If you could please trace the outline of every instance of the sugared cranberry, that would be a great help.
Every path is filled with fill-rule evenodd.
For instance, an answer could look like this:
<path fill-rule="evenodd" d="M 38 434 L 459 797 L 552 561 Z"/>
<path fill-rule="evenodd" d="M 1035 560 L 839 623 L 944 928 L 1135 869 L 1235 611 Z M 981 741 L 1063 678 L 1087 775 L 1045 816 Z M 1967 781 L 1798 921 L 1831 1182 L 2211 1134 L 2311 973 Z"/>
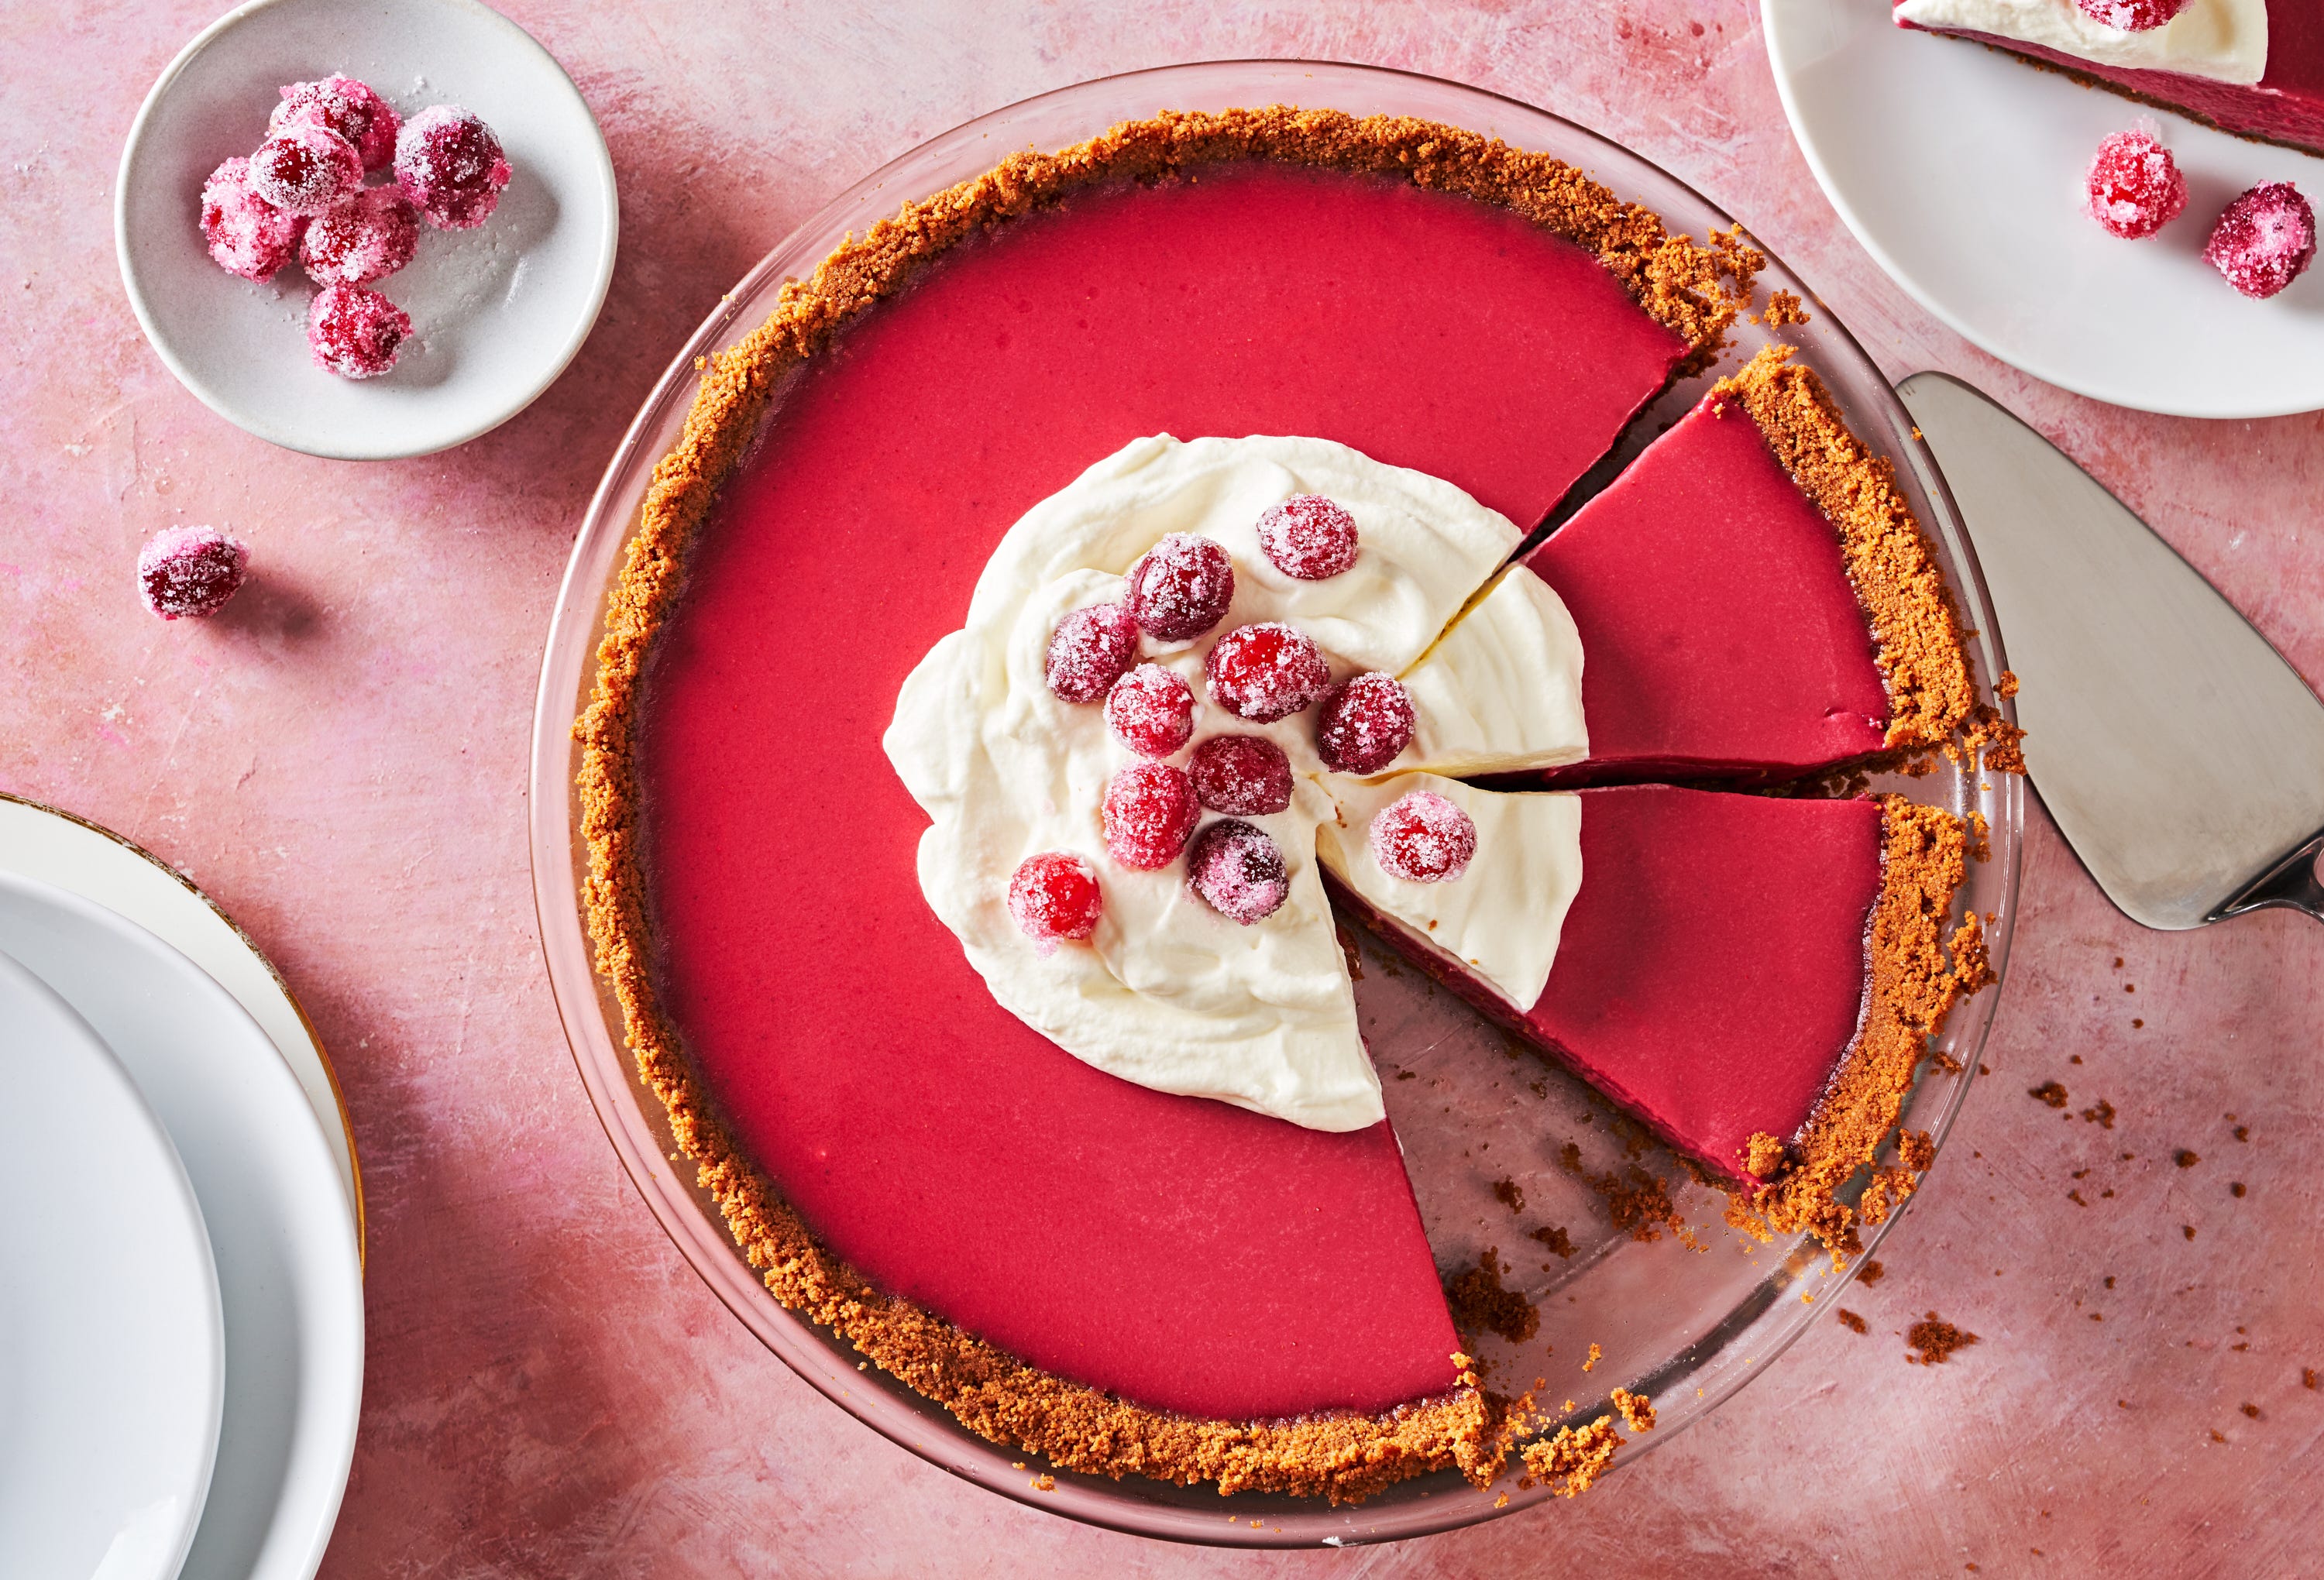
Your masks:
<path fill-rule="evenodd" d="M 318 216 L 363 184 L 363 163 L 354 147 L 328 127 L 309 122 L 297 122 L 271 134 L 248 159 L 251 184 L 260 197 L 290 215 Z"/>
<path fill-rule="evenodd" d="M 1102 826 L 1110 853 L 1125 867 L 1149 871 L 1167 865 L 1183 850 L 1199 818 L 1199 805 L 1186 775 L 1176 768 L 1152 762 L 1137 762 L 1117 770 L 1109 783 L 1102 805 Z"/>
<path fill-rule="evenodd" d="M 1261 548 L 1270 562 L 1286 574 L 1299 580 L 1321 581 L 1342 574 L 1354 565 L 1358 553 L 1358 527 L 1352 516 L 1338 503 L 1318 494 L 1296 495 L 1268 509 L 1260 516 L 1258 529 Z"/>
<path fill-rule="evenodd" d="M 170 527 L 160 531 L 143 547 L 138 560 L 138 576 L 142 597 L 150 611 L 166 620 L 214 615 L 233 595 L 244 581 L 247 556 L 244 546 L 210 527 Z"/>
<path fill-rule="evenodd" d="M 2182 11 L 2190 0 L 2076 0 L 2082 13 L 2104 25 L 2125 32 L 2144 32 L 2165 25 Z"/>
<path fill-rule="evenodd" d="M 1258 722 L 1270 722 L 1293 715 L 1311 704 L 1331 684 L 1328 666 L 1314 642 L 1297 629 L 1280 622 L 1261 622 L 1235 629 L 1220 638 L 1205 659 L 1206 675 L 1212 699 L 1237 716 Z"/>
<path fill-rule="evenodd" d="M 396 112 L 364 82 L 336 73 L 321 80 L 293 83 L 281 87 L 281 102 L 274 108 L 268 125 L 272 133 L 300 122 L 311 122 L 335 132 L 355 149 L 365 170 L 384 170 L 393 159 L 400 123 Z"/>
<path fill-rule="evenodd" d="M 1047 852 L 1029 857 L 1017 868 L 1010 885 L 1007 902 L 1011 915 L 1026 936 L 1042 943 L 1090 938 L 1102 914 L 1103 899 L 1095 871 L 1087 859 L 1070 852 Z"/>
<path fill-rule="evenodd" d="M 260 195 L 252 182 L 248 160 L 234 157 L 222 162 L 209 176 L 202 189 L 200 225 L 209 255 L 223 270 L 259 283 L 269 280 L 293 257 L 307 219 L 280 210 Z"/>
<path fill-rule="evenodd" d="M 1243 925 L 1254 924 L 1280 907 L 1287 898 L 1289 885 L 1285 859 L 1274 841 L 1261 828 L 1233 819 L 1222 819 L 1205 827 L 1195 840 L 1188 858 L 1189 882 L 1195 891 L 1217 911 Z"/>
<path fill-rule="evenodd" d="M 1130 609 L 1139 626 L 1159 640 L 1173 641 L 1195 638 L 1213 628 L 1226 614 L 1234 592 L 1235 581 L 1231 558 L 1215 541 L 1193 534 L 1167 534 L 1132 566 L 1128 576 Z"/>
<path fill-rule="evenodd" d="M 2100 143 L 2087 177 L 2089 213 L 2110 234 L 2128 240 L 2151 235 L 2183 211 L 2188 200 L 2187 184 L 2169 151 L 2149 133 L 2135 130 L 2114 133 Z"/>
<path fill-rule="evenodd" d="M 1466 813 L 1445 797 L 1424 789 L 1406 794 L 1374 817 L 1369 833 L 1370 847 L 1379 866 L 1393 877 L 1417 884 L 1455 880 L 1465 871 L 1475 853 L 1477 836 L 1474 824 Z"/>
<path fill-rule="evenodd" d="M 1130 749 L 1148 758 L 1166 758 L 1184 747 L 1192 735 L 1194 701 L 1191 688 L 1179 674 L 1157 665 L 1147 664 L 1131 669 L 1114 684 L 1108 694 L 1105 709 L 1106 721 L 1113 735 Z"/>
<path fill-rule="evenodd" d="M 309 223 L 299 250 L 305 271 L 318 284 L 365 285 L 386 277 L 410 263 L 416 246 L 420 223 L 418 212 L 397 188 L 383 186 L 360 189 Z"/>
<path fill-rule="evenodd" d="M 1368 671 L 1332 687 L 1323 697 L 1317 721 L 1318 754 L 1327 767 L 1351 774 L 1371 774 L 1386 767 L 1410 741 L 1416 727 L 1415 712 L 1406 690 L 1391 675 Z"/>
<path fill-rule="evenodd" d="M 2222 216 L 2205 247 L 2205 256 L 2237 290 L 2249 297 L 2264 299 L 2282 290 L 2308 267 L 2316 253 L 2315 223 L 2310 205 L 2291 183 L 2280 182 L 2257 185 L 2235 199 Z"/>
<path fill-rule="evenodd" d="M 492 213 L 512 173 L 498 138 L 481 119 L 457 106 L 438 106 L 424 110 L 404 124 L 398 136 L 393 163 L 399 186 L 432 225 L 444 229 L 466 229 L 481 225 Z"/>
<path fill-rule="evenodd" d="M 1100 604 L 1072 611 L 1057 622 L 1046 655 L 1046 678 L 1053 694 L 1067 703 L 1086 703 L 1101 701 L 1135 662 L 1139 638 L 1139 626 L 1124 604 Z"/>
<path fill-rule="evenodd" d="M 1294 780 L 1286 756 L 1273 741 L 1256 736 L 1230 735 L 1207 738 L 1196 747 L 1189 761 L 1188 772 L 1201 804 L 1212 810 L 1238 816 L 1265 815 L 1281 812 L 1290 804 Z"/>
<path fill-rule="evenodd" d="M 330 285 L 317 293 L 310 308 L 309 339 L 315 364 L 350 379 L 366 379 L 386 373 L 396 364 L 401 343 L 410 335 L 412 325 L 410 316 L 382 294 L 361 286 Z"/>

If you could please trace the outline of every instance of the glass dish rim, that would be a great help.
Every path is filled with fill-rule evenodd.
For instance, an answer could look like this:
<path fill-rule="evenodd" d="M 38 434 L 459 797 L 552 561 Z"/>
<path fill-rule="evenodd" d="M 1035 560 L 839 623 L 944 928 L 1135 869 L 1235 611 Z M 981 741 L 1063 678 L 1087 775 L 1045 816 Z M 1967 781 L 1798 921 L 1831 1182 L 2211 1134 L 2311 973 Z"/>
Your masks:
<path fill-rule="evenodd" d="M 1358 1507 L 1237 1494 L 1205 1513 L 1139 1493 L 1156 1484 L 1056 1474 L 1048 1489 L 1037 1457 L 975 1437 L 939 1407 L 880 1373 L 858 1371 L 851 1349 L 779 1304 L 742 1256 L 714 1207 L 676 1161 L 660 1105 L 639 1085 L 616 1008 L 597 974 L 581 916 L 572 724 L 590 689 L 606 597 L 648 477 L 692 404 L 696 359 L 753 327 L 787 276 L 806 275 L 839 238 L 955 179 L 947 163 L 978 149 L 972 174 L 1031 141 L 1057 147 L 1057 137 L 999 137 L 1106 104 L 1063 141 L 1074 141 L 1138 113 L 1126 100 L 1149 88 L 1180 108 L 1296 102 L 1342 108 L 1340 98 L 1442 101 L 1416 113 L 1548 151 L 1680 225 L 1674 207 L 1722 230 L 1737 221 L 1660 167 L 1570 120 L 1482 89 L 1394 69 L 1308 60 L 1236 60 L 1185 63 L 1090 79 L 1005 106 L 919 143 L 852 185 L 795 227 L 725 294 L 658 381 L 609 463 L 576 537 L 547 637 L 531 742 L 530 847 L 544 955 L 561 1024 L 591 1104 L 633 1183 L 681 1254 L 745 1327 L 812 1387 L 880 1434 L 939 1467 L 1015 1501 L 1098 1526 L 1164 1539 L 1249 1548 L 1342 1546 L 1426 1535 L 1519 1511 L 1549 1497 L 1548 1487 L 1472 1489 L 1449 1472 L 1404 1484 Z M 1939 472 L 1886 377 L 1829 308 L 1757 238 L 1737 227 L 1767 259 L 1759 288 L 1794 290 L 1814 310 L 1784 335 L 1825 378 L 1861 435 L 1905 464 L 1898 477 L 1936 543 L 1983 675 L 1998 676 L 2006 664 L 1976 557 Z M 2024 781 L 1994 774 L 1977 801 L 1987 813 L 1991 857 L 1964 886 L 1987 889 L 1987 947 L 1995 975 L 2004 975 L 2016 914 Z M 1738 1370 L 1664 1410 L 1665 1424 L 1623 1451 L 1624 1465 L 1717 1407 L 1795 1340 L 1834 1291 L 1875 1253 L 1899 1214 L 1867 1229 L 1864 1254 L 1821 1287 L 1817 1304 L 1780 1324 Z M 1957 1006 L 1944 1042 L 1961 1066 L 1926 1127 L 1941 1149 L 1969 1087 L 1994 1013 L 1998 983 Z M 1653 1373 L 1657 1381 L 1693 1376 L 1775 1312 L 1790 1279 L 1779 1269 L 1711 1330 Z M 1301 84 L 1319 92 L 1295 101 L 1283 90 Z"/>

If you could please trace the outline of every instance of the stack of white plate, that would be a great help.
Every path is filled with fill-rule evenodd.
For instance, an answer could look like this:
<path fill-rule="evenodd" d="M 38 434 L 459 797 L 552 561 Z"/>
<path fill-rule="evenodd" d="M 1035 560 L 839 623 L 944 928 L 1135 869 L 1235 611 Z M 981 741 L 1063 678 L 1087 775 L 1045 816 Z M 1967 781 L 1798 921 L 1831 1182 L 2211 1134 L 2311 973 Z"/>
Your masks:
<path fill-rule="evenodd" d="M 360 1184 L 336 1088 L 314 1033 L 266 960 L 198 890 L 132 844 L 49 809 L 0 795 L 0 1575 L 14 1580 L 307 1580 L 318 1567 L 348 1475 L 360 1404 L 363 1346 Z"/>

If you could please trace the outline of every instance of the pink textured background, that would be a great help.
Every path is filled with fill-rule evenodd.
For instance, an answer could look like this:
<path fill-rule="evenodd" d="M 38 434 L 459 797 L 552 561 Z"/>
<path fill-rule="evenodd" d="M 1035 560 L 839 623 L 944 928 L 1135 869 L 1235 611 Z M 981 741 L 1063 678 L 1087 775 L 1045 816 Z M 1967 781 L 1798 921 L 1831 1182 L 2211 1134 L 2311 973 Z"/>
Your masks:
<path fill-rule="evenodd" d="M 1893 375 L 1939 366 L 1979 382 L 2055 437 L 2190 556 L 2310 675 L 2324 675 L 2324 559 L 2312 541 L 2324 466 L 2319 417 L 2213 425 L 2115 411 L 2036 384 L 1967 347 L 1892 287 L 1845 234 L 1792 146 L 1744 0 L 1434 5 L 1049 4 L 708 6 L 547 0 L 511 9 L 572 71 L 604 124 L 622 180 L 623 245 L 604 318 L 563 381 L 505 428 L 447 456 L 365 467 L 287 455 L 226 427 L 177 386 L 137 334 L 112 262 L 108 183 L 138 99 L 216 0 L 124 10 L 12 6 L 0 15 L 5 366 L 0 366 L 0 786 L 101 820 L 185 867 L 271 951 L 318 1022 L 343 1076 L 368 1180 L 370 1361 L 363 1434 L 330 1575 L 1632 1573 L 2292 1573 L 2318 1561 L 2319 1366 L 2320 931 L 2280 913 L 2187 936 L 2144 932 L 2108 907 L 2044 822 L 2031 831 L 2024 919 L 1997 1036 L 1953 1145 L 1891 1242 L 1886 1281 L 1846 1298 L 1872 1325 L 1865 1337 L 1827 1321 L 1725 1410 L 1578 1502 L 1364 1555 L 1210 1555 L 1089 1530 L 970 1490 L 829 1408 L 744 1335 L 676 1255 L 619 1171 L 571 1068 L 540 967 L 524 847 L 524 761 L 539 647 L 572 532 L 605 458 L 673 349 L 747 266 L 798 219 L 870 168 L 955 122 L 1037 91 L 1127 68 L 1234 54 L 1336 57 L 1456 77 L 1565 114 L 1639 149 L 1746 220 L 1817 288 Z M 171 521 L 222 522 L 252 543 L 258 580 L 217 622 L 162 625 L 142 613 L 130 583 L 135 546 Z M 1907 1366 L 1901 1330 L 1930 1308 L 1984 1337 L 1942 1369 Z M 2024 1095 L 2052 1078 L 2072 1094 L 2065 1117 Z M 2071 1116 L 2101 1097 L 2120 1112 L 2110 1133 Z"/>

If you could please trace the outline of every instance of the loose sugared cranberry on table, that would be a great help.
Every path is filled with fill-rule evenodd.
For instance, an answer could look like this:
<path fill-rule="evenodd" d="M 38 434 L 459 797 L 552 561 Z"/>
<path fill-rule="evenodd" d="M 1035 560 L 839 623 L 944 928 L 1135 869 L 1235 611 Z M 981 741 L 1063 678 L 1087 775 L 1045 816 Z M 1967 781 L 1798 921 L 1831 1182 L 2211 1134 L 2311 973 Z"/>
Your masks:
<path fill-rule="evenodd" d="M 262 283 L 269 280 L 294 256 L 307 219 L 286 213 L 264 199 L 252 183 L 248 160 L 233 157 L 222 162 L 209 176 L 201 193 L 200 227 L 210 256 L 226 271 Z"/>
<path fill-rule="evenodd" d="M 1195 840 L 1188 858 L 1189 883 L 1216 911 L 1244 925 L 1254 924 L 1280 907 L 1288 896 L 1288 878 L 1284 857 L 1273 840 L 1260 828 L 1234 819 L 1222 819 L 1205 827 Z"/>
<path fill-rule="evenodd" d="M 1180 749 L 1192 736 L 1194 699 L 1190 686 L 1178 674 L 1158 665 L 1148 664 L 1132 668 L 1113 684 L 1108 694 L 1104 713 L 1112 734 L 1131 750 L 1149 758 L 1166 758 Z"/>
<path fill-rule="evenodd" d="M 1196 747 L 1188 763 L 1188 773 L 1201 804 L 1211 810 L 1239 816 L 1265 815 L 1281 812 L 1290 804 L 1294 777 L 1286 754 L 1274 742 L 1257 736 L 1231 735 L 1207 738 Z"/>
<path fill-rule="evenodd" d="M 361 286 L 330 285 L 316 294 L 309 314 L 309 341 L 316 365 L 351 379 L 366 379 L 386 373 L 395 365 L 401 344 L 412 331 L 410 316 L 382 294 Z"/>
<path fill-rule="evenodd" d="M 1329 668 L 1314 643 L 1304 633 L 1282 622 L 1262 622 L 1237 628 L 1218 639 L 1204 661 L 1208 685 L 1213 700 L 1239 717 L 1259 722 L 1270 722 L 1293 715 L 1314 703 L 1330 686 Z"/>
<path fill-rule="evenodd" d="M 1010 885 L 1007 903 L 1012 917 L 1026 936 L 1042 943 L 1090 938 L 1102 914 L 1103 898 L 1095 870 L 1086 859 L 1070 852 L 1047 852 L 1029 857 L 1017 868 Z"/>
<path fill-rule="evenodd" d="M 166 620 L 214 615 L 233 595 L 244 581 L 247 556 L 244 546 L 212 527 L 167 527 L 153 536 L 140 551 L 137 568 L 141 595 L 150 611 Z"/>
<path fill-rule="evenodd" d="M 361 189 L 309 222 L 300 245 L 300 258 L 308 275 L 318 284 L 365 285 L 392 274 L 411 262 L 420 225 L 418 212 L 398 188 L 383 186 Z"/>
<path fill-rule="evenodd" d="M 2087 177 L 2088 211 L 2110 234 L 2128 240 L 2149 236 L 2183 211 L 2188 199 L 2187 184 L 2168 150 L 2148 133 L 2134 130 L 2111 134 L 2100 143 Z"/>
<path fill-rule="evenodd" d="M 1166 534 L 1128 573 L 1130 607 L 1139 626 L 1159 640 L 1176 641 L 1201 636 L 1224 618 L 1233 596 L 1235 581 L 1230 556 L 1217 542 L 1193 534 Z"/>
<path fill-rule="evenodd" d="M 1393 676 L 1379 672 L 1366 672 L 1332 687 L 1323 697 L 1317 721 L 1318 753 L 1327 768 L 1352 774 L 1371 774 L 1385 768 L 1410 741 L 1416 727 L 1415 712 L 1407 692 Z"/>
<path fill-rule="evenodd" d="M 432 225 L 444 229 L 466 229 L 481 225 L 491 214 L 512 174 L 498 138 L 482 120 L 458 106 L 436 106 L 424 110 L 404 124 L 398 136 L 393 164 L 399 186 Z"/>
<path fill-rule="evenodd" d="M 2190 0 L 2076 0 L 2083 14 L 2108 27 L 2126 32 L 2144 32 L 2167 24 L 2183 10 Z"/>
<path fill-rule="evenodd" d="M 1379 865 L 1393 877 L 1417 884 L 1455 880 L 1464 873 L 1475 853 L 1477 836 L 1473 822 L 1458 805 L 1434 792 L 1416 790 L 1406 795 L 1376 815 L 1369 831 L 1370 847 Z"/>
<path fill-rule="evenodd" d="M 1047 685 L 1060 700 L 1081 704 L 1101 701 L 1135 662 L 1139 638 L 1139 626 L 1124 604 L 1100 604 L 1074 610 L 1059 620 L 1047 648 L 1045 664 Z"/>
<path fill-rule="evenodd" d="M 274 107 L 268 125 L 271 133 L 301 122 L 316 123 L 337 133 L 355 148 L 365 171 L 384 170 L 393 159 L 400 124 L 397 115 L 366 83 L 336 73 L 320 80 L 293 83 L 281 87 L 281 102 Z"/>
<path fill-rule="evenodd" d="M 2237 290 L 2249 297 L 2264 299 L 2282 291 L 2306 270 L 2316 253 L 2315 220 L 2310 205 L 2291 183 L 2276 182 L 2254 187 L 2235 199 L 2219 219 L 2205 248 L 2205 256 Z"/>
<path fill-rule="evenodd" d="M 1102 826 L 1109 851 L 1121 865 L 1139 871 L 1164 868 L 1182 851 L 1199 818 L 1199 804 L 1186 775 L 1176 768 L 1152 762 L 1137 762 L 1119 769 L 1110 780 L 1102 806 Z"/>
<path fill-rule="evenodd" d="M 1294 496 L 1267 510 L 1259 519 L 1258 531 L 1261 547 L 1268 560 L 1286 574 L 1299 580 L 1318 581 L 1342 574 L 1354 565 L 1358 553 L 1358 528 L 1351 515 L 1343 508 L 1323 495 L 1305 494 Z"/>
<path fill-rule="evenodd" d="M 328 127 L 309 122 L 298 122 L 271 134 L 248 159 L 251 184 L 261 198 L 289 214 L 307 216 L 319 215 L 362 185 L 363 164 L 354 147 Z"/>

